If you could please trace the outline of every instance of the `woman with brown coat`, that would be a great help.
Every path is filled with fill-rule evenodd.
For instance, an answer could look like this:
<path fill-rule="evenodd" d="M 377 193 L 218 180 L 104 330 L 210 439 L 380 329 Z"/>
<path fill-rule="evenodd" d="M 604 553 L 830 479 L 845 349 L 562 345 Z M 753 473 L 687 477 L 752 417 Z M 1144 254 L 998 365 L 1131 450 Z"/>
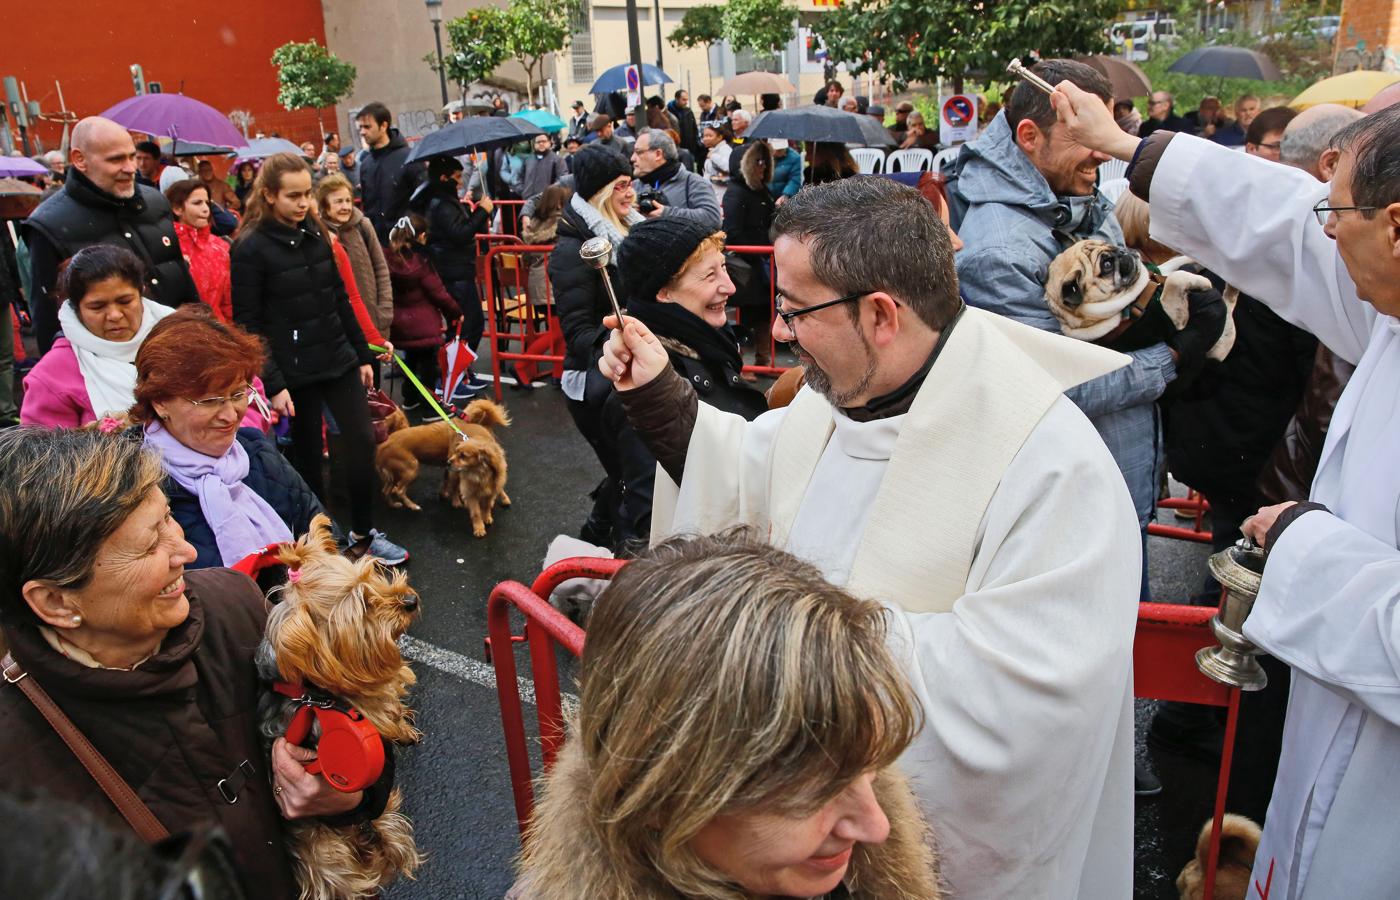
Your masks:
<path fill-rule="evenodd" d="M 388 333 L 393 317 L 393 295 L 388 265 L 373 226 L 353 204 L 353 186 L 343 175 L 332 175 L 321 180 L 315 190 L 324 225 L 336 234 L 350 259 L 360 296 L 377 330 L 383 333 Z"/>

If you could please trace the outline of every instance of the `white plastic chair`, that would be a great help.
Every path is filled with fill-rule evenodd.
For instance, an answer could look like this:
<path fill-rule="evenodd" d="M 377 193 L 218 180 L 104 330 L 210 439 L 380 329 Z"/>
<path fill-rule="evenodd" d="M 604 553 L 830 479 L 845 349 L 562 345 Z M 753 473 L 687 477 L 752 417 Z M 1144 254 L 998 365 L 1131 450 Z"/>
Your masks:
<path fill-rule="evenodd" d="M 1111 159 L 1099 165 L 1099 177 L 1101 185 L 1110 181 L 1125 177 L 1128 164 L 1125 160 Z"/>
<path fill-rule="evenodd" d="M 963 145 L 959 144 L 939 151 L 934 157 L 932 171 L 936 173 L 941 172 L 944 163 L 955 159 L 960 152 Z"/>
<path fill-rule="evenodd" d="M 851 150 L 851 154 L 859 169 L 861 174 L 882 174 L 885 164 L 885 152 L 878 148 L 861 148 Z"/>
<path fill-rule="evenodd" d="M 886 168 L 888 172 L 934 171 L 934 157 L 932 151 L 922 148 L 910 148 L 901 150 L 892 151 L 887 158 Z"/>

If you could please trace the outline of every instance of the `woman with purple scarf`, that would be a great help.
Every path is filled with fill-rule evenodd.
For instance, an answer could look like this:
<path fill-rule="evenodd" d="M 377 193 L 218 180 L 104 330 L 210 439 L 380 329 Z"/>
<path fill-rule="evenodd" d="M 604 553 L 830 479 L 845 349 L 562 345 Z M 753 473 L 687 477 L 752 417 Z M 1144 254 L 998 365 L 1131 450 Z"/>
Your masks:
<path fill-rule="evenodd" d="M 199 554 L 190 568 L 229 566 L 270 544 L 288 541 L 305 532 L 313 515 L 324 511 L 311 489 L 261 430 L 239 426 L 249 405 L 263 402 L 251 383 L 262 369 L 264 352 L 260 341 L 236 325 L 222 323 L 200 307 L 184 307 L 160 322 L 143 343 L 136 359 L 137 378 L 131 417 L 143 426 L 145 444 L 161 454 L 167 474 L 165 487 L 173 516 Z"/>

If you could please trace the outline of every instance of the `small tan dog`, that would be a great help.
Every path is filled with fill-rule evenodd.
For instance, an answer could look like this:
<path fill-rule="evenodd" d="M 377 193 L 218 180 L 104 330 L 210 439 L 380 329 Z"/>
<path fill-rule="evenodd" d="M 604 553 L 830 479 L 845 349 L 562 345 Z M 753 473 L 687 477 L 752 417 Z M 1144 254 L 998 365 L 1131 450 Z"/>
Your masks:
<path fill-rule="evenodd" d="M 1220 900 L 1244 900 L 1248 895 L 1252 868 L 1261 836 L 1260 826 L 1247 817 L 1227 813 L 1223 818 L 1221 846 L 1216 876 L 1214 896 Z M 1195 858 L 1184 867 L 1176 882 L 1181 900 L 1202 900 L 1211 833 L 1212 822 L 1208 820 L 1204 825 L 1198 838 Z"/>
<path fill-rule="evenodd" d="M 418 598 L 402 572 L 391 572 L 368 557 L 353 563 L 339 552 L 327 516 L 315 516 L 305 537 L 283 547 L 279 557 L 290 573 L 268 618 L 264 639 L 255 656 L 261 678 L 289 685 L 320 702 L 333 702 L 356 709 L 387 743 L 409 745 L 421 737 L 403 697 L 416 678 L 402 659 L 397 642 L 419 612 Z M 412 878 L 424 859 L 416 848 L 411 822 L 400 812 L 402 796 L 394 787 L 382 815 L 363 825 L 331 827 L 313 819 L 285 823 L 302 900 L 357 900 L 375 898 L 399 874 Z M 274 739 L 284 735 L 293 717 L 306 703 L 280 693 L 267 692 L 259 706 L 260 729 L 269 749 Z M 321 736 L 319 723 L 311 733 L 318 742 Z"/>
<path fill-rule="evenodd" d="M 419 474 L 421 464 L 447 466 L 450 447 L 458 435 L 450 423 L 439 420 L 435 422 L 394 431 L 376 448 L 376 464 L 384 497 L 390 506 L 418 511 L 422 508 L 408 496 L 407 491 Z M 471 402 L 457 420 L 458 428 L 467 423 L 509 424 L 509 418 L 504 409 L 490 400 L 480 399 Z M 448 485 L 445 479 L 442 496 L 449 497 Z"/>
<path fill-rule="evenodd" d="M 1189 292 L 1213 288 L 1208 278 L 1177 269 L 1182 263 L 1164 265 L 1160 276 L 1149 271 L 1136 252 L 1093 239 L 1076 242 L 1057 256 L 1049 265 L 1045 294 L 1048 307 L 1061 325 L 1063 335 L 1125 351 L 1144 348 L 1170 337 L 1169 329 L 1180 331 L 1189 322 Z M 1226 325 L 1219 339 L 1206 354 L 1209 359 L 1223 360 L 1233 346 L 1235 335 L 1233 315 L 1239 292 L 1228 288 L 1223 294 L 1227 309 Z"/>
<path fill-rule="evenodd" d="M 464 435 L 455 439 L 448 452 L 447 471 L 443 487 L 443 495 L 454 507 L 467 509 L 471 516 L 474 536 L 480 538 L 486 536 L 486 526 L 493 524 L 493 511 L 497 502 L 507 508 L 512 504 L 505 490 L 507 475 L 507 463 L 504 451 L 493 434 L 492 428 L 509 426 L 510 420 L 504 409 L 489 401 L 479 400 L 467 407 L 470 415 L 478 404 L 485 404 L 477 409 L 473 421 L 462 426 Z"/>

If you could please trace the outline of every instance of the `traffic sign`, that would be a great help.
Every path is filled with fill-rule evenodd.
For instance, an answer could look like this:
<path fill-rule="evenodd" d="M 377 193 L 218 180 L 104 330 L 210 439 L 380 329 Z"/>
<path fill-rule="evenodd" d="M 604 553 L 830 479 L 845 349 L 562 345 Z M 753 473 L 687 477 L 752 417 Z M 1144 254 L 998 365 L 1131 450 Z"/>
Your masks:
<path fill-rule="evenodd" d="M 977 133 L 977 117 L 975 100 L 966 95 L 953 95 L 943 99 L 940 107 L 939 142 L 945 146 L 950 146 L 956 143 L 969 141 L 975 138 Z"/>
<path fill-rule="evenodd" d="M 639 67 L 634 65 L 629 65 L 625 72 L 627 92 L 635 93 L 641 91 L 641 77 Z"/>

